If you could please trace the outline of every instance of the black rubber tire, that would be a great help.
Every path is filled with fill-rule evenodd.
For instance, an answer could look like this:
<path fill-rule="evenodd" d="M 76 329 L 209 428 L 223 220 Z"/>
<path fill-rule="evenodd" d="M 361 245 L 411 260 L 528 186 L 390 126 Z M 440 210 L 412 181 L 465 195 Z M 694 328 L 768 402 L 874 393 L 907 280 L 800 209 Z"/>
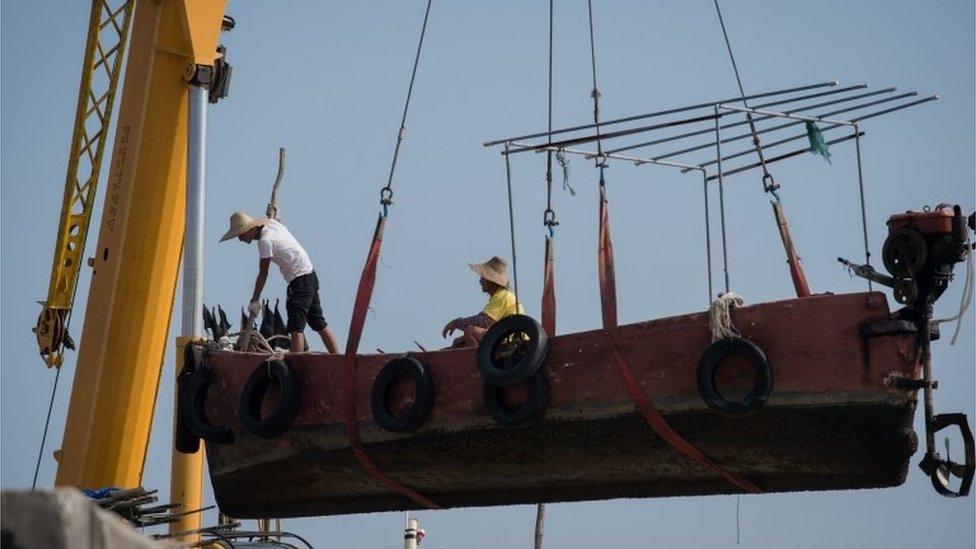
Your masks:
<path fill-rule="evenodd" d="M 183 398 L 179 399 L 180 413 L 190 431 L 205 441 L 220 444 L 233 444 L 235 440 L 233 433 L 225 426 L 213 426 L 206 417 L 205 402 L 207 391 L 212 380 L 212 373 L 210 367 L 204 363 L 200 363 L 189 376 L 184 386 L 185 390 Z"/>
<path fill-rule="evenodd" d="M 199 450 L 200 443 L 200 439 L 190 428 L 183 414 L 184 406 L 183 402 L 186 398 L 186 387 L 189 381 L 190 375 L 190 371 L 184 371 L 178 376 L 177 383 L 177 397 L 178 401 L 176 419 L 174 430 L 174 446 L 178 452 L 190 454 L 195 453 Z"/>
<path fill-rule="evenodd" d="M 374 419 L 383 429 L 394 432 L 413 432 L 426 422 L 432 412 L 435 401 L 435 385 L 432 372 L 416 359 L 407 355 L 387 362 L 374 379 L 371 391 L 371 406 Z M 405 374 L 409 375 L 414 385 L 414 401 L 400 416 L 393 415 L 389 408 L 389 392 L 397 378 Z"/>
<path fill-rule="evenodd" d="M 526 315 L 510 315 L 496 322 L 484 335 L 477 349 L 477 361 L 483 375 L 485 382 L 496 387 L 509 387 L 523 383 L 534 376 L 545 360 L 548 351 L 547 334 L 538 322 Z M 529 340 L 520 342 L 520 349 L 517 360 L 513 363 L 507 361 L 504 365 L 496 364 L 493 358 L 499 348 L 512 334 L 525 333 Z"/>
<path fill-rule="evenodd" d="M 771 393 L 773 385 L 772 369 L 763 351 L 754 343 L 746 339 L 734 337 L 715 341 L 705 350 L 698 364 L 697 379 L 699 392 L 706 404 L 712 408 L 728 412 L 742 412 L 764 403 Z M 736 401 L 729 401 L 720 394 L 715 385 L 715 377 L 717 366 L 726 358 L 735 354 L 743 355 L 754 368 L 755 380 L 752 390 L 744 399 Z"/>
<path fill-rule="evenodd" d="M 257 366 L 246 382 L 240 398 L 239 409 L 239 417 L 245 430 L 261 438 L 273 439 L 278 437 L 290 428 L 298 413 L 300 401 L 300 391 L 298 381 L 292 374 L 286 364 L 280 361 L 270 361 Z M 262 418 L 261 411 L 264 398 L 268 390 L 272 379 L 278 382 L 281 394 L 277 404 L 267 416 Z"/>
<path fill-rule="evenodd" d="M 499 423 L 506 426 L 516 426 L 524 423 L 542 414 L 548 405 L 549 397 L 548 378 L 544 369 L 539 369 L 529 381 L 529 396 L 527 401 L 515 409 L 510 409 L 501 402 L 501 395 L 503 388 L 494 386 L 488 383 L 483 385 L 483 394 L 484 402 L 491 416 Z"/>

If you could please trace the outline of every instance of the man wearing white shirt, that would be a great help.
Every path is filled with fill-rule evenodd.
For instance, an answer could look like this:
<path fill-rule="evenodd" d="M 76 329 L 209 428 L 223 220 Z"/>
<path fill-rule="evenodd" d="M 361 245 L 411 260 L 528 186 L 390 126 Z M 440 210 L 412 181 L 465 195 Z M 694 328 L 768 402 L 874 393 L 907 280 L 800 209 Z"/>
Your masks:
<path fill-rule="evenodd" d="M 229 231 L 221 238 L 221 242 L 237 237 L 239 241 L 246 243 L 257 241 L 259 254 L 259 269 L 249 307 L 251 314 L 255 316 L 261 311 L 260 297 L 267 278 L 270 263 L 275 262 L 288 285 L 286 301 L 287 328 L 291 338 L 291 352 L 300 352 L 305 349 L 304 330 L 306 323 L 319 334 L 329 353 L 338 353 L 338 344 L 324 317 L 319 295 L 319 282 L 308 254 L 286 227 L 277 220 L 265 218 L 253 219 L 241 210 L 231 215 Z"/>

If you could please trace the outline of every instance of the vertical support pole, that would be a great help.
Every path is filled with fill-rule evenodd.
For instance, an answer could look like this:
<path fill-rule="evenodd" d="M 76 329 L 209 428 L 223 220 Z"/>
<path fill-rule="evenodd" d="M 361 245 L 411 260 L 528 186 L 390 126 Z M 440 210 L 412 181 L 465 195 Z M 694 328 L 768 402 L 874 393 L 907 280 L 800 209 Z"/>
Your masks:
<path fill-rule="evenodd" d="M 511 178 L 510 155 L 504 154 L 505 161 L 508 198 L 508 205 L 510 225 L 510 231 L 513 269 L 514 291 L 516 299 L 516 303 L 520 303 L 519 298 L 519 291 L 517 269 L 517 264 L 516 243 L 514 221 L 514 211 Z M 511 145 L 506 142 L 505 147 L 506 154 Z"/>
<path fill-rule="evenodd" d="M 857 164 L 860 202 L 862 225 L 862 233 L 864 242 L 865 256 L 865 263 L 870 267 L 871 264 L 866 217 L 866 209 L 862 166 L 859 125 L 855 124 L 853 129 L 856 147 L 856 158 Z M 871 280 L 867 279 L 869 292 L 873 290 L 873 285 Z"/>
<path fill-rule="evenodd" d="M 207 118 L 208 89 L 202 86 L 190 85 L 189 96 L 189 114 L 187 146 L 187 163 L 186 228 L 184 242 L 183 267 L 183 286 L 182 335 L 186 337 L 203 337 L 203 328 L 201 312 L 203 296 L 204 203 L 205 199 Z"/>
<path fill-rule="evenodd" d="M 727 294 L 730 290 L 727 247 L 726 227 L 724 201 L 724 186 L 722 162 L 720 130 L 720 117 L 718 104 L 714 106 L 715 119 L 715 129 L 716 143 L 715 141 L 717 163 L 720 207 L 720 216 L 722 240 L 723 265 L 725 290 Z"/>
<path fill-rule="evenodd" d="M 708 179 L 707 170 L 701 170 L 703 181 L 704 211 L 705 215 L 705 232 L 706 254 L 707 279 L 708 285 L 708 291 L 706 304 L 710 307 L 714 297 L 713 290 L 712 263 L 710 229 L 710 214 L 708 188 Z"/>
<path fill-rule="evenodd" d="M 177 341 L 177 376 L 182 368 L 183 346 L 203 337 L 202 306 L 203 283 L 204 205 L 206 170 L 206 148 L 208 87 L 190 84 L 189 90 L 187 150 L 186 207 L 186 218 L 183 260 L 183 288 L 181 337 Z M 180 511 L 187 511 L 200 508 L 202 491 L 202 468 L 204 449 L 203 444 L 195 454 L 183 454 L 173 449 L 171 465 L 171 501 L 181 503 Z M 194 513 L 183 516 L 169 526 L 170 533 L 200 529 L 201 523 L 201 513 Z M 182 538 L 191 544 L 200 539 L 198 534 Z"/>
<path fill-rule="evenodd" d="M 417 549 L 417 541 L 418 519 L 408 517 L 406 520 L 406 526 L 404 532 L 404 549 Z"/>

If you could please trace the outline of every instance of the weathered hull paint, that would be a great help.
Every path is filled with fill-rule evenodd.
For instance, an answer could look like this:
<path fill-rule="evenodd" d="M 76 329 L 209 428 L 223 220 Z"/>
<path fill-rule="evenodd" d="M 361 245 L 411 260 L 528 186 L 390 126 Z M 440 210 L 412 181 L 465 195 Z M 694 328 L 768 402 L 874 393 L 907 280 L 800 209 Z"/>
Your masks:
<path fill-rule="evenodd" d="M 734 311 L 735 326 L 765 351 L 774 375 L 772 395 L 764 405 L 746 413 L 731 414 L 709 409 L 697 394 L 696 363 L 710 341 L 707 312 L 620 326 L 619 348 L 652 401 L 674 428 L 711 458 L 770 492 L 888 487 L 903 483 L 917 440 L 912 428 L 916 393 L 890 388 L 885 381 L 893 374 L 919 379 L 914 334 L 861 337 L 862 325 L 891 319 L 883 293 L 816 296 L 750 306 Z M 602 330 L 551 337 L 546 367 L 549 374 L 550 404 L 542 418 L 512 429 L 494 423 L 482 401 L 482 381 L 472 349 L 410 353 L 432 369 L 438 398 L 429 421 L 413 434 L 395 434 L 380 429 L 370 417 L 370 389 L 376 373 L 394 354 L 360 356 L 358 367 L 357 413 L 361 435 L 367 452 L 383 472 L 446 507 L 732 493 L 738 490 L 716 472 L 673 450 L 645 424 L 629 397 Z M 227 425 L 237 437 L 235 445 L 207 445 L 211 479 L 221 511 L 235 517 L 324 515 L 414 509 L 416 504 L 372 479 L 357 463 L 348 443 L 342 408 L 342 357 L 315 353 L 290 355 L 286 362 L 300 381 L 302 401 L 294 426 L 277 440 L 263 440 L 244 431 L 237 417 L 238 399 L 248 375 L 267 358 L 256 354 L 214 352 L 209 356 L 217 380 L 208 395 L 207 410 L 211 423 Z"/>

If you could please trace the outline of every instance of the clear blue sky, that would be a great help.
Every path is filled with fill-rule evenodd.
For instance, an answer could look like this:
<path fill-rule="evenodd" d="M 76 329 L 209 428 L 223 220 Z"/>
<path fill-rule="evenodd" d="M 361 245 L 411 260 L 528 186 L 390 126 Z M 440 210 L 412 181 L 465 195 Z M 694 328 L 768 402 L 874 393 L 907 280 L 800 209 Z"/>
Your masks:
<path fill-rule="evenodd" d="M 324 283 L 324 308 L 343 342 L 355 288 L 377 209 L 378 188 L 385 181 L 423 9 L 422 0 L 373 2 L 230 2 L 238 28 L 223 38 L 235 69 L 230 98 L 210 110 L 205 300 L 235 310 L 248 299 L 256 250 L 236 243 L 216 244 L 232 210 L 262 211 L 274 178 L 278 146 L 288 148 L 288 165 L 281 201 L 283 218 L 309 251 Z M 383 261 L 362 348 L 404 349 L 416 341 L 437 346 L 443 321 L 476 310 L 482 299 L 466 262 L 509 253 L 503 163 L 481 141 L 546 126 L 546 1 L 451 2 L 435 0 L 397 178 L 397 202 L 386 237 Z M 747 90 L 755 91 L 829 80 L 942 94 L 942 100 L 865 123 L 864 159 L 871 243 L 878 257 L 888 214 L 944 201 L 974 207 L 974 9 L 972 1 L 725 1 L 723 7 Z M 29 487 L 53 376 L 40 362 L 31 330 L 46 292 L 89 9 L 88 2 L 55 1 L 2 3 L 2 293 L 2 487 Z M 711 1 L 615 1 L 596 2 L 597 48 L 603 114 L 614 117 L 732 96 L 736 88 Z M 904 486 L 887 490 L 748 496 L 741 500 L 742 547 L 973 547 L 974 499 L 954 501 L 936 496 L 917 467 L 917 453 Z M 614 165 L 609 173 L 622 323 L 703 310 L 706 305 L 700 186 L 696 177 L 658 168 Z M 735 545 L 734 496 L 557 504 L 549 507 L 546 536 L 549 547 L 642 546 L 690 547 Z M 860 291 L 864 286 L 837 266 L 835 256 L 862 257 L 855 167 L 850 143 L 835 147 L 832 167 L 810 154 L 774 167 L 814 291 Z M 561 332 L 598 327 L 595 176 L 589 164 L 575 159 L 570 172 L 578 197 L 558 192 L 557 278 Z M 792 290 L 769 209 L 755 173 L 730 178 L 727 191 L 733 289 L 751 303 L 786 298 Z M 429 547 L 529 547 L 532 541 L 533 506 L 420 512 Z M 587 123 L 591 112 L 585 1 L 558 1 L 556 19 L 555 125 Z M 521 291 L 531 314 L 538 314 L 543 238 L 544 160 L 527 154 L 514 162 Z M 398 548 L 403 515 L 392 513 L 286 521 L 321 546 Z M 936 344 L 937 411 L 974 413 L 974 318 L 969 312 L 958 345 Z M 168 492 L 172 353 L 168 353 L 144 483 Z M 74 365 L 72 356 L 65 365 L 40 481 L 51 484 Z M 937 313 L 947 316 L 958 303 L 960 282 L 942 298 Z M 82 319 L 88 280 L 83 275 L 75 318 Z M 284 286 L 276 274 L 268 291 L 282 296 Z"/>

